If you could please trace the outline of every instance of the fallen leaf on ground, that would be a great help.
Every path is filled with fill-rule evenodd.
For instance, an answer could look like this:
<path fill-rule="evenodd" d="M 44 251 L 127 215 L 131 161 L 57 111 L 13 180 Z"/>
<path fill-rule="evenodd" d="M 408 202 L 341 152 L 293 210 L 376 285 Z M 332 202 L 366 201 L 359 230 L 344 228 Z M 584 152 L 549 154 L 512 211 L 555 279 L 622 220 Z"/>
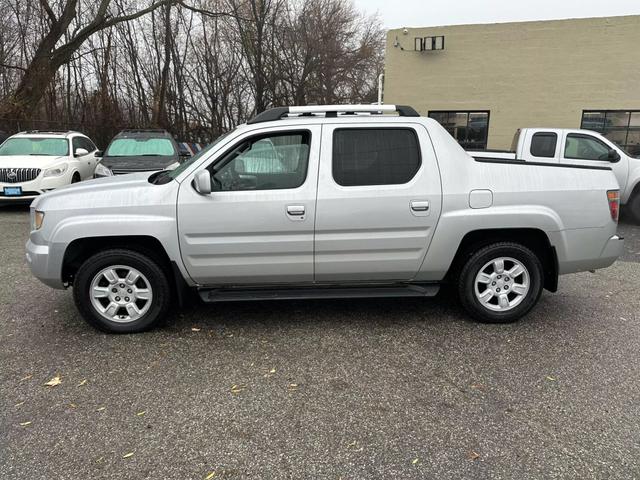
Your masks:
<path fill-rule="evenodd" d="M 200 330 L 202 329 L 195 327 L 191 328 L 191 331 L 196 332 L 202 331 Z"/>
<path fill-rule="evenodd" d="M 62 383 L 61 380 L 60 376 L 55 376 L 55 377 L 50 380 L 50 381 L 45 383 L 44 385 L 47 386 L 54 387 L 61 384 Z"/>
<path fill-rule="evenodd" d="M 25 402 L 23 401 L 21 402 L 20 402 L 14 405 L 14 407 L 18 407 L 24 404 Z"/>
<path fill-rule="evenodd" d="M 103 411 L 107 408 L 103 406 L 104 407 L 99 407 L 96 411 L 98 412 Z"/>
<path fill-rule="evenodd" d="M 214 471 L 212 472 L 210 472 L 205 478 L 205 480 L 209 480 L 213 478 L 215 476 L 216 472 Z"/>
<path fill-rule="evenodd" d="M 413 459 L 412 464 L 414 464 L 414 465 L 418 463 L 419 459 L 418 458 L 414 458 L 416 459 Z"/>
<path fill-rule="evenodd" d="M 78 387 L 83 386 L 87 384 L 87 380 L 85 379 L 83 380 L 77 385 Z"/>
<path fill-rule="evenodd" d="M 474 452 L 473 450 L 469 452 L 468 456 L 470 460 L 474 461 L 480 458 L 480 454 L 478 454 L 475 450 Z"/>
<path fill-rule="evenodd" d="M 268 372 L 272 374 L 276 373 L 276 368 L 273 368 Z"/>
<path fill-rule="evenodd" d="M 234 384 L 231 388 L 231 393 L 239 393 L 243 391 L 246 387 L 244 385 L 240 385 Z"/>
<path fill-rule="evenodd" d="M 130 452 L 122 456 L 123 460 L 124 459 L 132 457 L 134 454 L 134 452 Z"/>
<path fill-rule="evenodd" d="M 20 423 L 20 426 L 27 426 L 31 424 L 32 422 L 30 421 L 26 421 L 28 422 L 24 422 Z"/>
<path fill-rule="evenodd" d="M 547 376 L 546 379 L 550 381 L 556 381 L 556 378 L 551 376 Z"/>
<path fill-rule="evenodd" d="M 27 376 L 26 376 L 21 379 L 20 378 L 20 382 L 27 380 L 31 378 L 32 378 L 33 375 L 29 375 Z"/>
<path fill-rule="evenodd" d="M 76 404 L 72 403 L 69 404 L 70 408 L 76 408 Z"/>
<path fill-rule="evenodd" d="M 141 411 L 135 414 L 138 416 L 142 416 L 146 414 L 146 411 Z"/>

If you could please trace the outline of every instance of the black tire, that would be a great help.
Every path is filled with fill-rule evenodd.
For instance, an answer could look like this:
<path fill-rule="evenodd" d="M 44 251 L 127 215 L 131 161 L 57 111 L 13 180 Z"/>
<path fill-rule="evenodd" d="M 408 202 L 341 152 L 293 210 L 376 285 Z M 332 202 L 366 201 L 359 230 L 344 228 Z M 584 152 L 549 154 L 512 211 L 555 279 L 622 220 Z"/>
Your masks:
<path fill-rule="evenodd" d="M 72 184 L 77 183 L 81 181 L 81 178 L 78 172 L 75 172 L 72 177 L 71 182 Z"/>
<path fill-rule="evenodd" d="M 76 305 L 81 314 L 90 325 L 102 331 L 112 333 L 136 333 L 150 329 L 163 319 L 169 309 L 171 301 L 171 290 L 167 272 L 152 258 L 148 256 L 135 251 L 124 249 L 114 249 L 100 252 L 87 259 L 80 267 L 75 276 L 73 284 L 73 294 Z M 94 279 L 101 271 L 111 266 L 124 266 L 138 270 L 148 282 L 152 295 L 147 311 L 138 318 L 132 320 L 119 322 L 110 320 L 102 316 L 92 303 L 90 290 Z M 106 303 L 111 301 L 105 299 Z"/>
<path fill-rule="evenodd" d="M 637 224 L 640 224 L 640 189 L 636 188 L 637 191 L 633 193 L 631 198 L 626 206 L 626 209 L 629 213 L 632 221 Z"/>
<path fill-rule="evenodd" d="M 533 308 L 540 298 L 543 289 L 544 279 L 543 266 L 536 254 L 526 247 L 516 243 L 502 242 L 486 246 L 473 253 L 461 270 L 458 281 L 458 295 L 463 306 L 474 319 L 483 323 L 509 323 L 514 322 L 522 318 Z M 495 311 L 483 305 L 476 295 L 476 277 L 484 266 L 501 257 L 511 258 L 521 263 L 526 269 L 529 279 L 529 288 L 517 305 L 506 311 Z M 508 295 L 517 296 L 513 290 Z M 515 283 L 515 278 L 510 281 Z M 488 283 L 486 289 L 490 288 Z M 505 294 L 506 290 L 501 293 Z"/>

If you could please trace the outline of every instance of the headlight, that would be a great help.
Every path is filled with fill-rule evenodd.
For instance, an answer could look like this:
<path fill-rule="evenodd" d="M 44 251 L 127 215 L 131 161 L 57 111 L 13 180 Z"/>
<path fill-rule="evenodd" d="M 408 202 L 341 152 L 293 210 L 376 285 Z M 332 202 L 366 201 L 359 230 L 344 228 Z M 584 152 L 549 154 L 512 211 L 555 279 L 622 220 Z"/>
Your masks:
<path fill-rule="evenodd" d="M 34 219 L 34 230 L 39 230 L 42 226 L 45 214 L 44 212 L 36 210 L 35 212 Z"/>
<path fill-rule="evenodd" d="M 100 163 L 98 163 L 95 170 L 94 175 L 94 177 L 104 177 L 113 176 L 113 172 L 111 170 Z"/>
<path fill-rule="evenodd" d="M 45 171 L 43 175 L 45 177 L 55 177 L 63 175 L 68 169 L 68 165 L 66 164 L 61 164 L 50 168 L 46 170 Z"/>

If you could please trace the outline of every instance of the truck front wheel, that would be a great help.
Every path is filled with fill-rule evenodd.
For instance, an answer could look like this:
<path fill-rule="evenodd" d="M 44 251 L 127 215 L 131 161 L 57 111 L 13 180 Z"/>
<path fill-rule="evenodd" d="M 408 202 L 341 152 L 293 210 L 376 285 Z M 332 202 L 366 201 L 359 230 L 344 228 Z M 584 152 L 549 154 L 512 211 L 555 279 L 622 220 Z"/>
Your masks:
<path fill-rule="evenodd" d="M 507 323 L 517 321 L 528 313 L 539 300 L 543 287 L 543 268 L 540 259 L 529 248 L 516 243 L 502 242 L 486 246 L 473 253 L 462 269 L 458 283 L 458 292 L 461 303 L 471 316 L 480 322 L 489 323 Z"/>
<path fill-rule="evenodd" d="M 98 253 L 87 259 L 79 268 L 74 278 L 73 289 L 74 298 L 77 308 L 88 323 L 100 330 L 112 333 L 135 333 L 150 329 L 165 315 L 169 308 L 171 294 L 169 281 L 165 272 L 158 263 L 151 258 L 138 252 L 124 249 L 113 249 Z"/>

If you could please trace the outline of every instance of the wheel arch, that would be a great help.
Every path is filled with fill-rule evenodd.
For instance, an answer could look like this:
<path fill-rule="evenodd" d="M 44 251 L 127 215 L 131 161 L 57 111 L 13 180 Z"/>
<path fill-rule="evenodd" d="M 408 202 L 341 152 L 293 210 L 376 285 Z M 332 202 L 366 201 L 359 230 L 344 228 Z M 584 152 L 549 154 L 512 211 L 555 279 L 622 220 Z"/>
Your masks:
<path fill-rule="evenodd" d="M 445 277 L 445 282 L 449 283 L 455 281 L 464 265 L 474 252 L 488 245 L 495 243 L 509 241 L 523 245 L 533 251 L 538 257 L 542 263 L 544 271 L 544 288 L 552 292 L 558 291 L 558 275 L 559 269 L 556 249 L 552 245 L 546 233 L 540 229 L 530 228 L 507 228 L 505 229 L 481 229 L 470 231 L 462 238 L 450 267 Z"/>
<path fill-rule="evenodd" d="M 67 285 L 72 284 L 75 274 L 83 263 L 90 257 L 100 251 L 116 249 L 122 249 L 131 250 L 147 256 L 156 261 L 166 274 L 170 284 L 174 286 L 180 305 L 188 287 L 175 262 L 171 260 L 162 242 L 153 236 L 137 235 L 128 235 L 126 236 L 108 236 L 79 238 L 72 241 L 65 249 L 62 266 L 62 280 Z"/>

